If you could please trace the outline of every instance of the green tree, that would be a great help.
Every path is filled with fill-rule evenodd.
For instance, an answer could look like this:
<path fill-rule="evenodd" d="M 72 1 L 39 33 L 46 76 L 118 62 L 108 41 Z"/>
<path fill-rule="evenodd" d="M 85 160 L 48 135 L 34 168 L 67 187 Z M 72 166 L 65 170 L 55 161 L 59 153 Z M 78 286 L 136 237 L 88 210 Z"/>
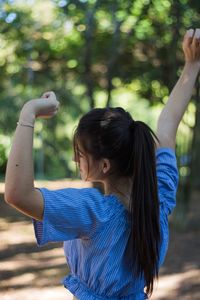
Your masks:
<path fill-rule="evenodd" d="M 62 105 L 58 116 L 47 122 L 38 120 L 35 131 L 35 168 L 38 176 L 61 177 L 69 177 L 74 176 L 74 165 L 71 160 L 72 154 L 71 140 L 74 128 L 80 116 L 93 107 L 122 105 L 132 113 L 133 117 L 142 119 L 155 129 L 156 118 L 169 93 L 178 77 L 179 69 L 183 63 L 183 56 L 181 48 L 181 40 L 186 28 L 198 26 L 200 6 L 199 1 L 143 0 L 127 1 L 121 0 L 111 1 L 89 0 L 41 1 L 1 1 L 0 20 L 0 65 L 1 69 L 0 76 L 0 133 L 4 139 L 0 149 L 1 157 L 0 165 L 2 174 L 5 169 L 5 162 L 9 146 L 8 140 L 16 125 L 20 109 L 26 100 L 36 97 L 47 90 L 55 90 Z M 186 183 L 198 159 L 191 151 L 198 153 L 199 146 L 196 138 L 192 141 L 193 127 L 196 123 L 194 132 L 198 132 L 198 122 L 194 123 L 196 108 L 195 101 L 190 106 L 179 131 L 177 149 L 182 183 Z M 181 159 L 185 156 L 189 157 L 193 156 L 193 165 Z"/>

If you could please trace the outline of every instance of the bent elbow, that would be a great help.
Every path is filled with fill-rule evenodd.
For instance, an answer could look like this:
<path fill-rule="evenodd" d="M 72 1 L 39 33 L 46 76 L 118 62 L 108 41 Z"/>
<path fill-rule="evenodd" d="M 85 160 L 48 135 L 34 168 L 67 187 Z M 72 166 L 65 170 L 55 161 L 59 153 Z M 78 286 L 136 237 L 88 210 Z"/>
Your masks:
<path fill-rule="evenodd" d="M 16 191 L 9 190 L 5 188 L 4 199 L 6 203 L 13 206 L 13 205 L 17 205 L 17 204 L 19 201 L 19 195 L 16 194 Z"/>

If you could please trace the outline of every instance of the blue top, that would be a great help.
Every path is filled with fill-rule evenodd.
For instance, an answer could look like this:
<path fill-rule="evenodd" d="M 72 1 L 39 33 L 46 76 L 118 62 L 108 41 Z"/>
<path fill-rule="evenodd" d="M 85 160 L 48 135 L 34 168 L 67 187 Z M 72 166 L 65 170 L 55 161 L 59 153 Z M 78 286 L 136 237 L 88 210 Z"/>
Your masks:
<path fill-rule="evenodd" d="M 70 271 L 70 274 L 63 279 L 63 283 L 66 288 L 80 300 L 141 300 L 148 299 L 144 291 L 145 284 L 143 278 L 134 278 L 131 271 L 127 265 L 125 259 L 125 252 L 126 246 L 130 232 L 130 225 L 128 216 L 129 212 L 126 208 L 115 195 L 104 195 L 94 188 L 84 188 L 80 189 L 68 188 L 53 191 L 43 188 L 41 190 L 44 200 L 44 217 L 42 222 L 34 220 L 34 225 L 36 237 L 38 245 L 43 245 L 49 242 L 63 241 L 65 254 Z M 175 198 L 178 181 L 178 175 L 176 159 L 174 150 L 169 148 L 159 148 L 156 152 L 158 186 L 160 205 L 160 216 L 161 240 L 159 268 L 162 264 L 167 253 L 169 235 L 168 230 L 168 216 L 172 211 L 176 204 Z"/>

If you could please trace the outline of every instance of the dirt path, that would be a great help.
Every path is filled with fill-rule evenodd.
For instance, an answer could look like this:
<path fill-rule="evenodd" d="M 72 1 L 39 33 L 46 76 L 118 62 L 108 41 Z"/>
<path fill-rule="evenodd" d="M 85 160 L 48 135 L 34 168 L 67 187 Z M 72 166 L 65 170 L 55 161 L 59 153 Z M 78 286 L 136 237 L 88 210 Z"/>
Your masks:
<path fill-rule="evenodd" d="M 4 203 L 4 201 L 0 200 L 0 230 L 1 234 L 0 253 L 0 300 L 33 300 L 37 299 L 44 300 L 72 300 L 72 295 L 65 290 L 59 282 L 68 272 L 65 261 L 61 244 L 53 244 L 44 247 L 38 248 L 35 242 L 31 220 L 25 217 Z M 161 270 L 159 282 L 152 297 L 152 300 L 175 300 L 179 299 L 184 300 L 200 300 L 200 245 L 199 214 L 198 210 L 190 214 L 189 219 L 190 219 L 189 228 L 184 232 L 178 232 L 171 228 L 169 251 L 164 264 Z"/>

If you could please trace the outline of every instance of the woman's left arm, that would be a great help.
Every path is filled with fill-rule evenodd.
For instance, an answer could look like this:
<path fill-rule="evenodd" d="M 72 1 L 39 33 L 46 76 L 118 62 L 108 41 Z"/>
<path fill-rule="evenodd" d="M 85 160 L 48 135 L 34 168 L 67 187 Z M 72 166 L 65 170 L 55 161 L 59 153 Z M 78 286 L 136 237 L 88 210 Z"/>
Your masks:
<path fill-rule="evenodd" d="M 56 99 L 54 92 L 45 93 L 42 98 L 28 101 L 24 106 L 21 111 L 18 125 L 15 132 L 11 149 L 8 160 L 5 181 L 5 201 L 12 206 L 21 211 L 21 212 L 38 220 L 42 220 L 43 214 L 43 198 L 39 190 L 35 189 L 34 184 L 34 173 L 32 153 L 33 145 L 33 132 L 35 120 L 38 117 L 51 117 L 57 113 L 59 103 Z"/>
<path fill-rule="evenodd" d="M 162 111 L 158 120 L 157 131 L 156 133 L 159 140 L 158 147 L 166 147 L 175 148 L 177 130 L 180 122 L 185 112 L 192 95 L 194 85 L 198 74 L 200 69 L 200 29 L 196 29 L 195 31 L 192 29 L 186 32 L 183 42 L 183 49 L 185 56 L 185 65 L 182 72 L 180 77 L 170 94 L 168 101 Z"/>

